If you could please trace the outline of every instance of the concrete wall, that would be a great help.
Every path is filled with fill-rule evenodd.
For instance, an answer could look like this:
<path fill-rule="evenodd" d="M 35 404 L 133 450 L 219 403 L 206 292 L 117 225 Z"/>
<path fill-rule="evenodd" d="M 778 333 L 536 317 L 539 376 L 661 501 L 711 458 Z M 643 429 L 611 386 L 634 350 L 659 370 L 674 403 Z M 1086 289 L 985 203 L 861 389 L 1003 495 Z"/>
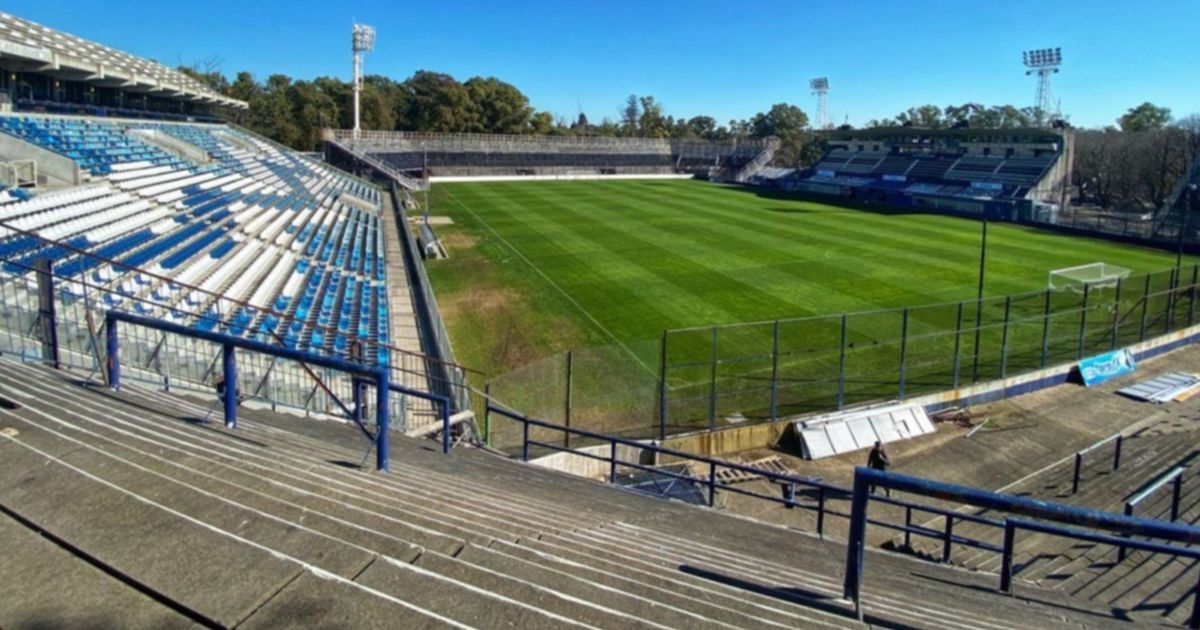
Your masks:
<path fill-rule="evenodd" d="M 575 451 L 606 458 L 602 460 L 578 455 L 571 452 L 561 452 L 530 460 L 532 463 L 542 467 L 578 476 L 596 479 L 607 479 L 610 472 L 610 464 L 607 460 L 611 453 L 611 445 L 602 444 L 598 445 L 573 449 Z M 652 453 L 628 445 L 618 445 L 617 450 L 618 461 L 652 465 L 654 462 Z"/>
<path fill-rule="evenodd" d="M 82 174 L 74 161 L 67 157 L 42 148 L 6 134 L 0 134 L 0 159 L 8 160 L 25 159 L 31 159 L 37 162 L 38 174 L 47 178 L 47 187 L 75 186 L 82 183 Z"/>
<path fill-rule="evenodd" d="M 132 134 L 139 140 L 189 161 L 199 164 L 207 164 L 213 161 L 205 150 L 197 146 L 163 132 L 151 129 L 131 129 L 126 132 Z"/>
<path fill-rule="evenodd" d="M 954 406 L 966 406 L 982 404 L 1040 390 L 1069 382 L 1077 364 L 1071 362 L 1004 379 L 999 379 L 961 388 L 907 399 L 905 403 L 922 405 L 929 414 Z M 778 442 L 791 422 L 802 417 L 798 416 L 772 422 L 691 433 L 671 437 L 662 442 L 663 447 L 699 455 L 715 457 L 773 445 Z M 1200 324 L 1136 344 L 1128 347 L 1139 362 L 1200 340 Z"/>

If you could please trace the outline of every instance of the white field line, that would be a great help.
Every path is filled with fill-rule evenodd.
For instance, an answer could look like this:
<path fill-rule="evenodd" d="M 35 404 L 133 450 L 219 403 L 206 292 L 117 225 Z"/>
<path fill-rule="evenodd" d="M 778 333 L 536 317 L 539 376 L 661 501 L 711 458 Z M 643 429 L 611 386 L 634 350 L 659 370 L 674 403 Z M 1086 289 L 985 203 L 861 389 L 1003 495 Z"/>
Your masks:
<path fill-rule="evenodd" d="M 535 272 L 548 284 L 579 310 L 599 330 L 623 349 L 641 366 L 650 374 L 657 377 L 658 373 L 633 352 L 626 344 L 621 341 L 576 300 L 557 284 L 543 271 L 519 250 L 503 237 L 491 226 L 460 200 L 447 188 L 446 193 L 455 203 L 473 217 Z"/>

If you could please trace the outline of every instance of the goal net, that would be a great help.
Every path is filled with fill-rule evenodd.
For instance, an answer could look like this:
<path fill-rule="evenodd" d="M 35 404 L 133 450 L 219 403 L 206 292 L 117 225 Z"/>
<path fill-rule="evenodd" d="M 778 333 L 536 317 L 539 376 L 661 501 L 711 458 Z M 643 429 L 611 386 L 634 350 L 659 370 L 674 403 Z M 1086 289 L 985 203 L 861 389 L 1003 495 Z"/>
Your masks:
<path fill-rule="evenodd" d="M 1071 291 L 1082 293 L 1085 286 L 1089 286 L 1093 289 L 1113 287 L 1120 280 L 1127 277 L 1130 273 L 1130 269 L 1102 262 L 1088 264 L 1053 270 L 1049 272 L 1049 289 L 1055 291 Z"/>

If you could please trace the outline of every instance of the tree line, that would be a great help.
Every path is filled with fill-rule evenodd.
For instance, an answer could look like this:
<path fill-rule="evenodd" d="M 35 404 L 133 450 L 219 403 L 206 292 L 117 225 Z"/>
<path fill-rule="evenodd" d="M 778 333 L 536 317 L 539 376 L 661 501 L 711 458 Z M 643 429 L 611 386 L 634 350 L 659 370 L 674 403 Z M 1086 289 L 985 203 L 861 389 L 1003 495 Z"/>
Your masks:
<path fill-rule="evenodd" d="M 461 82 L 447 74 L 421 70 L 401 82 L 381 75 L 366 75 L 359 103 L 362 129 L 515 134 L 576 135 L 717 140 L 779 136 L 783 143 L 781 163 L 793 163 L 805 156 L 810 161 L 821 154 L 818 140 L 809 126 L 808 115 L 795 105 L 779 103 L 751 118 L 721 124 L 711 116 L 676 117 L 666 113 L 663 105 L 653 96 L 630 95 L 613 116 L 605 116 L 594 122 L 583 112 L 570 119 L 535 109 L 517 87 L 493 77 L 473 77 Z M 353 83 L 330 77 L 299 81 L 278 73 L 259 83 L 249 72 L 239 72 L 231 82 L 210 61 L 205 65 L 182 66 L 180 70 L 202 81 L 220 93 L 249 103 L 249 110 L 226 112 L 232 121 L 298 150 L 309 151 L 319 148 L 322 127 L 353 128 Z"/>
<path fill-rule="evenodd" d="M 781 102 L 747 119 L 735 119 L 722 124 L 711 116 L 674 117 L 653 95 L 630 95 L 611 115 L 594 120 L 582 112 L 572 119 L 535 109 L 518 87 L 493 77 L 473 77 L 461 82 L 448 74 L 420 70 L 401 82 L 378 74 L 365 77 L 361 100 L 361 124 L 363 129 L 423 131 L 697 139 L 716 141 L 777 136 L 782 145 L 775 164 L 782 166 L 805 166 L 815 162 L 825 150 L 823 134 L 812 128 L 808 114 L 796 105 Z M 1161 205 L 1200 149 L 1200 114 L 1174 120 L 1169 109 L 1147 102 L 1127 109 L 1111 127 L 1077 130 L 1073 179 L 1082 201 L 1109 208 L 1133 210 Z M 209 61 L 179 68 L 215 90 L 250 104 L 249 110 L 228 112 L 234 122 L 303 152 L 319 149 L 322 127 L 349 128 L 353 127 L 353 84 L 330 76 L 300 81 L 278 73 L 259 83 L 249 72 L 239 72 L 231 82 L 219 69 L 219 62 Z M 942 106 L 930 104 L 911 107 L 889 118 L 870 120 L 865 128 L 889 127 L 1002 129 L 1040 126 L 1046 122 L 1044 113 L 1030 106 L 966 104 Z"/>

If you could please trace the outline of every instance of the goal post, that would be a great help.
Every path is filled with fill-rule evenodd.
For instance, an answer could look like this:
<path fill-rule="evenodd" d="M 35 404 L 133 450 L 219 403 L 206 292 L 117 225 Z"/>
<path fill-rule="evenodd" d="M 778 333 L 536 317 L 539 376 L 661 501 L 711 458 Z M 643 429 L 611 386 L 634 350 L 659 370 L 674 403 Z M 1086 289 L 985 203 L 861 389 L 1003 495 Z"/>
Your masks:
<path fill-rule="evenodd" d="M 1115 286 L 1119 281 L 1129 276 L 1132 270 L 1108 263 L 1099 262 L 1053 270 L 1049 271 L 1048 288 L 1053 291 L 1071 291 L 1080 293 L 1084 291 L 1085 285 L 1094 288 L 1107 288 Z"/>

